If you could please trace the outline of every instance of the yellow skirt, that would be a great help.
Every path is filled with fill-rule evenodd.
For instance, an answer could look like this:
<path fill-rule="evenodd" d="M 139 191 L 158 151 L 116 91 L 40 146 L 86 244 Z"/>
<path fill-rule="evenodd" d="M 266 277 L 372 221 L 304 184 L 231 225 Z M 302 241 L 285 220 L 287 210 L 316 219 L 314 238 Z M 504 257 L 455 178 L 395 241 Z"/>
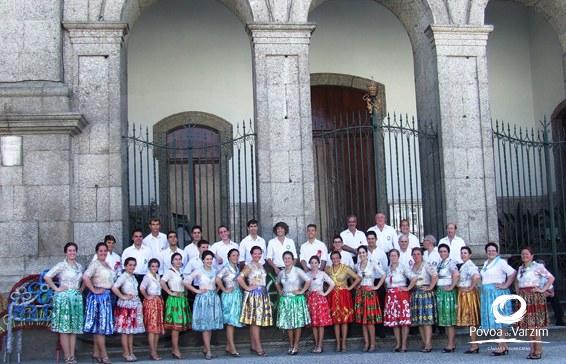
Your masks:
<path fill-rule="evenodd" d="M 479 296 L 476 288 L 470 291 L 466 291 L 458 290 L 457 317 L 457 326 L 478 326 L 480 323 L 480 315 Z"/>

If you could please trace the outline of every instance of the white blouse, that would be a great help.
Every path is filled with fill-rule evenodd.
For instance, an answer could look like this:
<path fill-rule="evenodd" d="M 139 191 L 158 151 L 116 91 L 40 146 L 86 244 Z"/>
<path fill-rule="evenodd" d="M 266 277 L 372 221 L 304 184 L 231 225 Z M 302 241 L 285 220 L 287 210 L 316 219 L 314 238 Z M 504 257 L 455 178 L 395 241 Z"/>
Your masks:
<path fill-rule="evenodd" d="M 125 272 L 121 274 L 113 285 L 115 287 L 121 290 L 122 293 L 126 294 L 130 294 L 134 296 L 138 296 L 138 283 L 135 277 L 131 273 Z"/>
<path fill-rule="evenodd" d="M 153 296 L 161 296 L 161 288 L 159 280 L 159 276 L 154 277 L 151 273 L 147 273 L 144 277 L 139 287 L 145 289 L 147 294 Z"/>
<path fill-rule="evenodd" d="M 308 275 L 311 280 L 311 284 L 309 288 L 309 292 L 313 292 L 315 291 L 321 293 L 325 292 L 324 291 L 324 283 L 327 283 L 328 285 L 332 284 L 332 280 L 329 275 L 324 272 L 319 270 L 316 275 L 313 275 L 312 272 L 309 272 Z"/>
<path fill-rule="evenodd" d="M 112 269 L 108 265 L 106 262 L 102 262 L 98 259 L 90 263 L 84 274 L 85 275 L 90 278 L 92 283 L 95 288 L 111 289 L 114 279 L 114 273 Z"/>
<path fill-rule="evenodd" d="M 52 278 L 57 277 L 59 281 L 59 287 L 63 288 L 72 289 L 76 290 L 80 288 L 82 278 L 82 274 L 83 270 L 82 266 L 77 262 L 73 265 L 69 264 L 66 259 L 63 261 L 58 263 L 47 272 L 44 276 Z"/>
<path fill-rule="evenodd" d="M 237 278 L 239 275 L 240 271 L 238 267 L 233 267 L 230 263 L 225 265 L 217 274 L 217 277 L 221 279 L 225 288 L 228 289 L 232 288 L 237 289 L 239 288 L 239 284 Z"/>
<path fill-rule="evenodd" d="M 396 268 L 392 270 L 390 265 L 388 270 L 386 274 L 386 280 L 385 280 L 387 288 L 392 288 L 407 287 L 407 281 L 413 278 L 413 274 L 409 268 L 402 264 L 398 264 Z"/>
<path fill-rule="evenodd" d="M 545 285 L 540 283 L 546 279 L 552 276 L 545 267 L 544 265 L 536 262 L 532 262 L 526 267 L 523 265 L 521 265 L 518 271 L 517 278 L 519 288 L 532 288 L 536 287 L 541 288 Z"/>
<path fill-rule="evenodd" d="M 381 268 L 379 264 L 372 260 L 372 261 L 368 260 L 366 265 L 362 270 L 360 262 L 356 263 L 355 267 L 355 271 L 362 279 L 360 283 L 361 286 L 374 286 L 374 282 L 375 278 L 380 278 L 385 275 L 385 271 Z"/>
<path fill-rule="evenodd" d="M 283 289 L 284 295 L 294 295 L 294 291 L 302 289 L 305 282 L 310 282 L 311 279 L 308 276 L 302 269 L 296 267 L 292 267 L 288 273 L 285 268 L 280 271 L 277 277 L 277 282 L 281 284 Z"/>
<path fill-rule="evenodd" d="M 194 280 L 198 279 L 199 283 L 199 288 L 203 288 L 209 291 L 216 291 L 216 284 L 215 279 L 217 271 L 213 268 L 207 271 L 204 267 L 200 267 L 202 268 L 197 269 L 185 278 L 185 283 L 191 284 Z"/>
<path fill-rule="evenodd" d="M 438 278 L 437 286 L 441 287 L 448 286 L 452 285 L 452 274 L 455 272 L 459 272 L 455 261 L 450 258 L 446 258 L 448 259 L 441 261 L 439 265 L 437 266 Z"/>
<path fill-rule="evenodd" d="M 515 271 L 507 262 L 506 260 L 501 258 L 498 255 L 495 259 L 490 262 L 487 259 L 480 272 L 482 280 L 482 285 L 493 284 L 501 284 L 505 282 L 508 276 L 514 273 Z"/>
<path fill-rule="evenodd" d="M 479 269 L 471 260 L 467 260 L 460 268 L 460 274 L 459 281 L 457 286 L 461 288 L 469 288 L 472 284 L 473 278 L 475 275 L 479 275 Z"/>
<path fill-rule="evenodd" d="M 173 268 L 168 269 L 160 280 L 166 282 L 170 290 L 174 292 L 184 292 L 185 290 L 183 283 L 183 278 L 181 273 Z"/>
<path fill-rule="evenodd" d="M 423 261 L 418 267 L 416 264 L 412 267 L 412 271 L 415 276 L 417 276 L 416 287 L 430 286 L 431 281 L 432 277 L 437 276 L 438 274 L 436 269 L 433 265 Z"/>

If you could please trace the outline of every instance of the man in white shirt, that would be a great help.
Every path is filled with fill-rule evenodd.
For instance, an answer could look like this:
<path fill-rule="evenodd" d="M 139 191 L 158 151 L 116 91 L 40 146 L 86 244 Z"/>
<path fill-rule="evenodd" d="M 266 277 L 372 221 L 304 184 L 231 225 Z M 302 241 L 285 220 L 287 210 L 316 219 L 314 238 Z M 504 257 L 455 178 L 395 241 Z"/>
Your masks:
<path fill-rule="evenodd" d="M 240 242 L 239 249 L 239 260 L 241 269 L 252 260 L 251 251 L 251 247 L 257 246 L 261 248 L 263 252 L 262 258 L 260 259 L 260 263 L 263 265 L 265 262 L 266 255 L 267 253 L 265 240 L 262 237 L 258 236 L 258 221 L 254 219 L 247 221 L 247 227 L 248 235 Z"/>
<path fill-rule="evenodd" d="M 143 244 L 148 247 L 153 251 L 152 257 L 159 259 L 161 258 L 161 250 L 168 248 L 168 240 L 165 234 L 160 232 L 161 224 L 160 219 L 156 218 L 152 218 L 149 224 L 150 230 L 150 234 L 146 236 L 143 240 Z"/>
<path fill-rule="evenodd" d="M 414 261 L 412 257 L 412 251 L 409 247 L 409 239 L 407 235 L 401 235 L 399 238 L 398 243 L 400 247 L 399 252 L 400 254 L 399 259 L 399 263 L 404 265 L 409 268 L 412 268 L 414 264 Z"/>
<path fill-rule="evenodd" d="M 464 263 L 460 256 L 460 251 L 462 247 L 466 246 L 465 241 L 460 237 L 456 235 L 457 227 L 455 223 L 448 223 L 446 226 L 447 232 L 447 236 L 443 238 L 439 241 L 438 245 L 445 244 L 450 247 L 450 259 L 458 263 Z"/>
<path fill-rule="evenodd" d="M 420 247 L 420 243 L 418 237 L 411 233 L 410 230 L 410 223 L 408 219 L 402 219 L 399 226 L 400 228 L 400 232 L 398 235 L 397 241 L 402 236 L 400 235 L 404 235 L 408 236 L 409 242 L 408 248 L 412 251 L 412 249 L 416 247 Z M 395 244 L 395 248 L 399 250 L 399 244 L 398 242 Z"/>
<path fill-rule="evenodd" d="M 423 261 L 430 264 L 435 268 L 441 263 L 441 258 L 436 247 L 435 246 L 436 242 L 436 238 L 432 235 L 426 235 L 423 241 L 424 252 L 423 253 Z"/>
<path fill-rule="evenodd" d="M 331 256 L 333 252 L 339 252 L 341 256 L 341 263 L 346 265 L 353 269 L 354 267 L 354 263 L 352 258 L 352 254 L 345 251 L 343 249 L 344 244 L 341 236 L 340 235 L 336 235 L 333 239 L 333 248 L 331 252 L 329 252 L 327 261 L 331 264 Z"/>
<path fill-rule="evenodd" d="M 276 236 L 275 238 L 270 240 L 267 247 L 267 256 L 266 256 L 268 264 L 272 267 L 276 275 L 279 274 L 279 271 L 284 268 L 283 255 L 284 252 L 288 251 L 292 252 L 296 262 L 298 257 L 296 250 L 295 242 L 286 236 L 289 232 L 289 228 L 287 224 L 283 222 L 279 222 L 273 227 L 273 232 Z"/>
<path fill-rule="evenodd" d="M 184 249 L 185 252 L 187 257 L 187 261 L 190 261 L 192 258 L 201 256 L 199 254 L 198 243 L 202 238 L 202 230 L 201 226 L 197 225 L 196 225 L 191 228 L 191 236 L 192 240 L 190 244 L 187 245 Z"/>
<path fill-rule="evenodd" d="M 385 271 L 388 269 L 388 258 L 385 252 L 381 248 L 377 247 L 377 237 L 375 231 L 369 231 L 366 233 L 368 244 L 368 258 L 372 261 L 377 262 L 381 269 Z"/>
<path fill-rule="evenodd" d="M 308 241 L 302 244 L 300 248 L 300 262 L 302 266 L 305 271 L 310 271 L 310 266 L 309 261 L 312 256 L 317 256 L 320 260 L 320 270 L 324 270 L 327 263 L 328 250 L 326 244 L 316 238 L 317 234 L 317 226 L 314 224 L 308 224 L 307 227 L 307 235 Z"/>
<path fill-rule="evenodd" d="M 147 265 L 149 261 L 152 257 L 153 253 L 152 249 L 144 245 L 143 244 L 143 233 L 141 229 L 134 229 L 132 236 L 133 244 L 124 250 L 122 254 L 122 266 L 125 266 L 125 260 L 130 257 L 136 258 L 136 267 L 134 271 L 134 275 L 140 284 L 144 276 L 148 271 Z"/>
<path fill-rule="evenodd" d="M 378 239 L 377 246 L 379 247 L 387 253 L 397 244 L 397 234 L 394 228 L 386 224 L 385 214 L 379 211 L 375 216 L 376 225 L 368 229 L 368 231 L 375 231 Z"/>
<path fill-rule="evenodd" d="M 110 267 L 113 271 L 116 278 L 117 273 L 120 273 L 121 267 L 121 258 L 118 254 L 113 251 L 116 243 L 116 238 L 112 235 L 106 235 L 104 238 L 104 242 L 108 248 L 108 253 L 105 261 Z M 95 253 L 92 260 L 93 261 L 97 259 L 97 255 Z"/>
<path fill-rule="evenodd" d="M 171 267 L 171 258 L 173 254 L 177 253 L 181 254 L 183 267 L 184 267 L 187 262 L 187 258 L 186 254 L 183 250 L 178 247 L 178 242 L 177 233 L 174 231 L 170 231 L 167 235 L 168 242 L 169 246 L 165 249 L 161 251 L 161 257 L 160 261 L 161 261 L 159 272 L 161 275 Z"/>
<path fill-rule="evenodd" d="M 220 225 L 217 230 L 220 240 L 212 245 L 209 250 L 215 254 L 216 263 L 215 267 L 219 270 L 228 262 L 228 252 L 232 249 L 239 249 L 238 244 L 230 240 L 230 231 L 226 225 Z"/>
<path fill-rule="evenodd" d="M 347 229 L 340 233 L 343 243 L 343 250 L 348 252 L 352 254 L 353 256 L 357 256 L 357 248 L 361 245 L 368 245 L 365 233 L 363 231 L 357 230 L 357 218 L 354 214 L 347 217 Z"/>

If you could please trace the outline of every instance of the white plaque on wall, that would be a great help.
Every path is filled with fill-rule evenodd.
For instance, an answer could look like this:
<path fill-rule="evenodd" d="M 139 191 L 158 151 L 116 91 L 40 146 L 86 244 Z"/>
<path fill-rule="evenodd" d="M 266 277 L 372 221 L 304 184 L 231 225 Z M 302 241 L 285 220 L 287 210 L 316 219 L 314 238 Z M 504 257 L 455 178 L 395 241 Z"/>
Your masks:
<path fill-rule="evenodd" d="M 1 162 L 2 166 L 18 166 L 22 165 L 22 136 L 0 136 L 0 150 Z"/>

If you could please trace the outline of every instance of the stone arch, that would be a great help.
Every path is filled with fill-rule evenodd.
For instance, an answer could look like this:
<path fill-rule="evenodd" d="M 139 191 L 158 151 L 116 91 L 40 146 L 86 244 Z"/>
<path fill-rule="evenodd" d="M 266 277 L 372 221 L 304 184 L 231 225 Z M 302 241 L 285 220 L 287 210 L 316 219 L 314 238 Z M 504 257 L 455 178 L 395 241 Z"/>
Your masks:
<path fill-rule="evenodd" d="M 564 119 L 566 119 L 566 99 L 565 99 L 561 102 L 560 102 L 554 110 L 551 116 L 551 120 Z"/>

